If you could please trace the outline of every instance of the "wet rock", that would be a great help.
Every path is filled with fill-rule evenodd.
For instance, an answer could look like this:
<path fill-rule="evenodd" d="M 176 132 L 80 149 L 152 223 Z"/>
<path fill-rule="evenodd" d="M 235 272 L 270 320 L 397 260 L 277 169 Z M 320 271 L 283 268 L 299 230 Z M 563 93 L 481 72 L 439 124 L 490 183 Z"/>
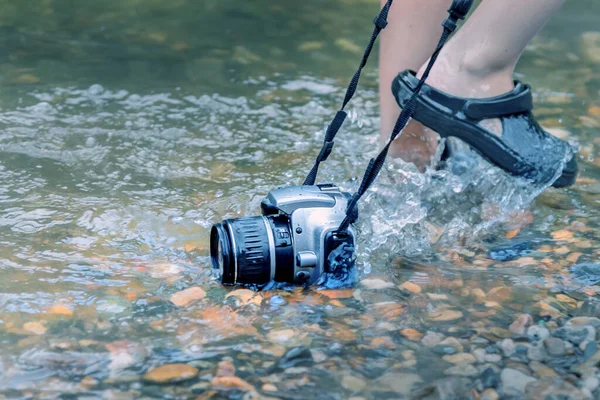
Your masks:
<path fill-rule="evenodd" d="M 527 330 L 527 335 L 529 339 L 530 340 L 534 342 L 541 341 L 542 341 L 550 336 L 550 333 L 548 329 L 542 326 L 538 325 L 532 325 L 534 326 L 530 326 Z"/>
<path fill-rule="evenodd" d="M 460 364 L 453 367 L 448 368 L 443 372 L 447 375 L 457 376 L 472 377 L 477 376 L 479 372 L 472 364 Z"/>
<path fill-rule="evenodd" d="M 506 357 L 510 357 L 514 354 L 516 350 L 516 346 L 513 340 L 511 339 L 505 339 L 500 342 L 500 347 L 503 353 Z"/>
<path fill-rule="evenodd" d="M 553 331 L 552 336 L 566 340 L 573 344 L 577 346 L 586 341 L 594 341 L 596 336 L 596 330 L 591 326 L 564 326 Z"/>
<path fill-rule="evenodd" d="M 598 350 L 598 346 L 597 342 L 593 341 L 591 341 L 585 346 L 584 351 L 583 358 L 583 362 L 587 361 L 593 357 L 597 352 Z"/>
<path fill-rule="evenodd" d="M 46 333 L 47 329 L 42 323 L 38 322 L 28 322 L 23 325 L 23 329 L 28 332 L 37 335 L 43 335 Z"/>
<path fill-rule="evenodd" d="M 274 392 L 278 391 L 277 387 L 273 384 L 269 383 L 265 384 L 261 387 L 262 391 L 270 392 Z"/>
<path fill-rule="evenodd" d="M 502 360 L 502 356 L 499 354 L 486 354 L 484 357 L 484 361 L 488 363 L 497 363 L 501 361 Z"/>
<path fill-rule="evenodd" d="M 577 388 L 571 384 L 560 378 L 543 378 L 545 379 L 527 384 L 525 391 L 527 399 L 536 400 L 559 399 L 579 400 L 590 399 Z"/>
<path fill-rule="evenodd" d="M 552 369 L 548 367 L 540 362 L 536 361 L 529 362 L 529 366 L 536 376 L 540 378 L 549 377 L 555 377 L 559 375 Z"/>
<path fill-rule="evenodd" d="M 529 383 L 536 382 L 536 379 L 530 376 L 529 376 L 518 370 L 509 368 L 504 368 L 501 373 L 500 376 L 504 393 L 507 395 L 518 396 L 523 396 L 526 387 Z"/>
<path fill-rule="evenodd" d="M 563 356 L 566 352 L 566 348 L 563 340 L 555 337 L 551 337 L 544 340 L 544 345 L 549 355 L 553 357 L 558 357 Z"/>
<path fill-rule="evenodd" d="M 485 361 L 486 352 L 485 349 L 480 348 L 473 350 L 473 354 L 476 359 L 478 363 L 484 363 Z"/>
<path fill-rule="evenodd" d="M 350 391 L 355 392 L 362 391 L 366 386 L 366 381 L 361 378 L 355 376 L 349 375 L 345 375 L 342 379 L 341 386 Z"/>
<path fill-rule="evenodd" d="M 571 276 L 572 274 L 573 279 L 584 285 L 589 286 L 596 285 L 600 283 L 600 264 L 579 264 L 570 268 Z"/>
<path fill-rule="evenodd" d="M 200 382 L 196 384 L 195 384 L 192 386 L 190 388 L 191 393 L 196 394 L 201 394 L 205 392 L 210 386 L 210 383 L 208 382 Z"/>
<path fill-rule="evenodd" d="M 455 347 L 450 346 L 438 345 L 434 347 L 433 346 L 432 350 L 434 353 L 442 355 L 453 355 L 459 352 L 458 351 Z"/>
<path fill-rule="evenodd" d="M 476 362 L 476 357 L 471 354 L 467 353 L 458 353 L 456 354 L 442 356 L 443 360 L 453 364 L 472 364 Z"/>
<path fill-rule="evenodd" d="M 467 399 L 471 398 L 471 383 L 469 379 L 452 377 L 453 378 L 446 378 L 438 380 L 412 393 L 410 397 L 411 400 L 450 400 Z"/>
<path fill-rule="evenodd" d="M 542 343 L 535 343 L 537 344 L 532 344 L 528 347 L 527 356 L 530 360 L 539 361 L 545 361 L 548 356 L 544 346 Z"/>
<path fill-rule="evenodd" d="M 171 296 L 170 301 L 177 306 L 182 307 L 187 305 L 196 300 L 203 299 L 206 295 L 205 291 L 198 287 L 192 287 L 187 289 L 186 289 L 176 293 Z"/>
<path fill-rule="evenodd" d="M 527 329 L 528 328 L 533 325 L 533 319 L 531 315 L 527 314 L 520 314 L 517 318 L 509 327 L 510 332 L 516 335 L 524 335 Z"/>
<path fill-rule="evenodd" d="M 484 388 L 497 388 L 500 382 L 500 377 L 498 373 L 492 368 L 486 368 L 481 375 L 479 379 L 480 380 L 483 387 Z"/>
<path fill-rule="evenodd" d="M 414 341 L 419 341 L 423 336 L 423 334 L 416 330 L 411 328 L 405 328 L 400 331 L 400 334 L 409 340 Z"/>
<path fill-rule="evenodd" d="M 261 305 L 263 298 L 261 294 L 249 289 L 238 289 L 231 292 L 225 296 L 226 299 L 230 298 L 234 298 L 237 306 L 243 306 L 253 304 L 257 306 Z"/>
<path fill-rule="evenodd" d="M 600 384 L 600 380 L 595 376 L 590 376 L 586 378 L 585 378 L 583 382 L 583 386 L 591 392 L 593 392 L 598 388 Z"/>
<path fill-rule="evenodd" d="M 49 309 L 49 313 L 52 315 L 59 316 L 64 316 L 69 317 L 73 315 L 73 311 L 71 309 L 64 305 L 56 305 Z"/>
<path fill-rule="evenodd" d="M 596 328 L 600 327 L 600 319 L 595 317 L 575 317 L 571 319 L 564 325 L 569 326 L 591 326 L 595 328 Z"/>
<path fill-rule="evenodd" d="M 480 400 L 498 400 L 499 398 L 499 396 L 497 392 L 493 389 L 486 389 L 481 395 L 481 396 Z"/>
<path fill-rule="evenodd" d="M 253 386 L 244 380 L 238 377 L 234 376 L 225 376 L 223 377 L 214 377 L 211 381 L 211 386 L 217 389 L 224 390 L 237 390 L 247 392 L 256 390 Z"/>
<path fill-rule="evenodd" d="M 151 370 L 143 376 L 144 381 L 152 383 L 164 384 L 181 382 L 193 379 L 197 376 L 199 372 L 197 368 L 191 366 L 186 364 L 168 364 Z"/>
<path fill-rule="evenodd" d="M 313 355 L 310 349 L 303 347 L 297 347 L 291 349 L 284 354 L 276 363 L 273 368 L 274 371 L 279 370 L 284 370 L 290 368 L 302 366 L 311 366 L 314 362 Z"/>
<path fill-rule="evenodd" d="M 502 287 L 496 287 L 491 289 L 488 293 L 486 297 L 488 301 L 502 302 L 506 302 L 508 300 L 512 297 L 512 292 L 510 288 L 505 286 L 500 286 Z"/>
<path fill-rule="evenodd" d="M 218 363 L 215 375 L 216 376 L 220 377 L 225 376 L 234 376 L 236 371 L 236 369 L 233 363 L 229 361 L 222 361 Z"/>
<path fill-rule="evenodd" d="M 584 56 L 587 61 L 596 64 L 600 64 L 600 31 L 590 31 L 582 34 L 581 39 L 581 49 Z"/>
<path fill-rule="evenodd" d="M 453 321 L 462 318 L 463 316 L 462 312 L 454 310 L 444 310 L 440 311 L 437 311 L 429 313 L 428 317 L 431 321 L 438 322 L 444 322 Z"/>
<path fill-rule="evenodd" d="M 517 242 L 507 245 L 499 246 L 494 248 L 489 251 L 488 256 L 490 258 L 497 261 L 509 261 L 514 260 L 520 257 L 530 253 L 532 249 L 531 243 L 527 242 Z"/>
<path fill-rule="evenodd" d="M 421 293 L 422 289 L 419 285 L 413 283 L 406 281 L 408 282 L 405 282 L 401 285 L 399 286 L 401 290 L 402 289 L 412 293 Z"/>
<path fill-rule="evenodd" d="M 457 351 L 462 352 L 464 349 L 462 344 L 456 338 L 452 337 L 448 337 L 446 338 L 440 342 L 440 345 L 445 346 L 450 346 L 456 349 Z"/>
<path fill-rule="evenodd" d="M 415 385 L 422 382 L 422 379 L 417 375 L 408 373 L 394 372 L 390 372 L 377 379 L 379 383 L 387 387 L 400 394 L 406 395 L 410 393 Z"/>
<path fill-rule="evenodd" d="M 273 342 L 277 343 L 284 344 L 288 342 L 296 336 L 296 332 L 292 329 L 284 329 L 280 330 L 270 331 L 267 336 L 270 341 Z"/>
<path fill-rule="evenodd" d="M 443 340 L 444 340 L 444 335 L 441 334 L 436 332 L 431 331 L 427 331 L 425 335 L 422 339 L 421 342 L 424 346 L 429 347 L 433 347 L 437 345 Z"/>
<path fill-rule="evenodd" d="M 88 389 L 98 386 L 99 382 L 98 380 L 90 376 L 86 376 L 80 381 L 80 385 L 85 388 Z"/>

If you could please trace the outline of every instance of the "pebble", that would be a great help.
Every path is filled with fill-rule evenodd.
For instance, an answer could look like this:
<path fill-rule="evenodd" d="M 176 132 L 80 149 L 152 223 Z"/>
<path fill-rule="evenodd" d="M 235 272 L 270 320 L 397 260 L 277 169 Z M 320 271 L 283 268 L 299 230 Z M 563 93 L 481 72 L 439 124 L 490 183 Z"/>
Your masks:
<path fill-rule="evenodd" d="M 462 352 L 464 350 L 463 346 L 456 338 L 452 337 L 447 337 L 439 343 L 439 345 L 444 346 L 449 346 L 455 348 L 458 352 Z"/>
<path fill-rule="evenodd" d="M 502 370 L 500 377 L 505 395 L 522 396 L 525 392 L 525 388 L 528 384 L 532 382 L 536 382 L 536 379 L 530 376 L 529 376 L 518 370 L 510 368 L 506 368 Z"/>
<path fill-rule="evenodd" d="M 345 375 L 342 379 L 341 383 L 344 388 L 350 391 L 356 392 L 361 391 L 366 387 L 366 381 L 358 377 L 350 375 Z"/>
<path fill-rule="evenodd" d="M 400 334 L 409 340 L 414 341 L 419 341 L 423 336 L 423 334 L 414 329 L 410 328 L 405 328 L 400 331 Z"/>
<path fill-rule="evenodd" d="M 270 331 L 267 336 L 270 341 L 273 342 L 277 343 L 284 344 L 289 341 L 296 336 L 296 332 L 292 329 L 282 329 L 280 330 Z"/>
<path fill-rule="evenodd" d="M 421 293 L 422 289 L 419 285 L 407 281 L 400 285 L 400 288 L 412 293 Z"/>
<path fill-rule="evenodd" d="M 600 381 L 597 377 L 593 376 L 592 376 L 585 378 L 583 382 L 583 386 L 589 390 L 591 392 L 595 391 L 598 387 L 600 385 Z"/>
<path fill-rule="evenodd" d="M 406 395 L 410 393 L 415 385 L 422 382 L 422 379 L 418 375 L 414 374 L 406 373 L 391 372 L 384 375 L 376 380 L 381 384 L 390 388 L 396 392 L 402 394 Z"/>
<path fill-rule="evenodd" d="M 218 363 L 217 368 L 215 375 L 215 376 L 219 377 L 228 376 L 234 376 L 236 371 L 236 369 L 233 363 L 229 361 L 222 361 Z"/>
<path fill-rule="evenodd" d="M 535 342 L 540 341 L 542 341 L 550 336 L 550 333 L 548 329 L 542 326 L 538 325 L 532 325 L 534 326 L 530 326 L 527 330 L 527 335 L 530 340 Z"/>
<path fill-rule="evenodd" d="M 234 389 L 246 392 L 256 390 L 252 385 L 240 378 L 235 376 L 225 376 L 223 377 L 214 377 L 211 381 L 211 386 L 224 390 Z"/>
<path fill-rule="evenodd" d="M 458 353 L 456 354 L 450 355 L 446 355 L 442 357 L 443 359 L 444 360 L 453 364 L 472 364 L 476 362 L 477 361 L 476 357 L 471 354 L 467 353 Z"/>
<path fill-rule="evenodd" d="M 588 342 L 584 349 L 583 359 L 583 363 L 584 362 L 590 359 L 598 350 L 598 345 L 596 341 L 592 341 Z"/>
<path fill-rule="evenodd" d="M 548 377 L 556 377 L 559 375 L 553 369 L 540 362 L 536 361 L 529 362 L 529 366 L 536 376 L 537 376 L 541 378 Z"/>
<path fill-rule="evenodd" d="M 427 347 L 433 347 L 439 344 L 443 339 L 444 341 L 444 335 L 441 334 L 436 332 L 431 331 L 427 331 L 425 335 L 423 337 L 421 341 L 422 344 Z"/>
<path fill-rule="evenodd" d="M 531 315 L 527 314 L 520 314 L 517 318 L 509 327 L 509 331 L 514 334 L 519 335 L 524 335 L 528 327 L 530 327 L 533 323 L 533 319 Z"/>
<path fill-rule="evenodd" d="M 548 355 L 544 346 L 543 343 L 536 343 L 534 344 L 530 344 L 527 351 L 527 356 L 530 360 L 539 361 L 543 361 L 547 359 Z"/>
<path fill-rule="evenodd" d="M 479 371 L 471 364 L 461 364 L 454 366 L 447 369 L 443 372 L 447 375 L 458 376 L 472 377 L 478 375 Z"/>
<path fill-rule="evenodd" d="M 595 328 L 596 328 L 600 327 L 600 319 L 595 317 L 574 317 L 565 324 L 565 326 L 591 326 Z"/>
<path fill-rule="evenodd" d="M 553 357 L 558 357 L 562 356 L 566 354 L 566 349 L 564 341 L 561 339 L 553 337 L 544 339 L 544 345 L 549 355 Z"/>
<path fill-rule="evenodd" d="M 458 353 L 457 349 L 451 346 L 437 345 L 432 348 L 432 351 L 437 354 L 444 355 L 452 355 Z"/>
<path fill-rule="evenodd" d="M 502 360 L 502 356 L 499 354 L 486 354 L 484 357 L 484 361 L 490 363 L 497 363 L 501 361 Z"/>
<path fill-rule="evenodd" d="M 497 392 L 493 389 L 486 389 L 481 395 L 480 400 L 498 400 L 499 398 L 499 396 Z"/>
<path fill-rule="evenodd" d="M 176 293 L 171 296 L 170 301 L 177 306 L 182 307 L 186 306 L 192 302 L 196 300 L 202 299 L 206 296 L 206 292 L 202 289 L 198 287 L 191 287 Z"/>
<path fill-rule="evenodd" d="M 516 346 L 513 340 L 511 339 L 505 339 L 500 342 L 500 348 L 502 349 L 503 353 L 506 357 L 510 357 L 514 354 L 516 350 Z"/>
<path fill-rule="evenodd" d="M 485 361 L 486 352 L 485 349 L 480 348 L 473 350 L 473 354 L 476 359 L 478 363 L 484 363 Z"/>
<path fill-rule="evenodd" d="M 579 400 L 590 399 L 577 388 L 563 379 L 554 377 L 556 378 L 545 378 L 542 380 L 528 384 L 525 391 L 526 393 L 527 399 L 536 400 L 558 399 Z"/>
<path fill-rule="evenodd" d="M 500 382 L 499 375 L 493 368 L 489 367 L 483 371 L 483 372 L 480 377 L 480 380 L 482 384 L 483 388 L 497 388 Z"/>
<path fill-rule="evenodd" d="M 509 287 L 503 286 L 500 287 L 496 287 L 490 290 L 485 298 L 489 301 L 501 302 L 505 302 L 510 299 L 511 299 L 512 295 L 512 291 Z"/>
<path fill-rule="evenodd" d="M 463 313 L 459 311 L 453 310 L 444 310 L 442 311 L 437 311 L 429 313 L 428 317 L 431 321 L 438 322 L 444 322 L 453 321 L 459 319 L 463 317 Z"/>
<path fill-rule="evenodd" d="M 151 370 L 143 376 L 143 379 L 148 382 L 162 384 L 182 382 L 195 378 L 199 373 L 198 369 L 186 364 L 168 364 Z"/>

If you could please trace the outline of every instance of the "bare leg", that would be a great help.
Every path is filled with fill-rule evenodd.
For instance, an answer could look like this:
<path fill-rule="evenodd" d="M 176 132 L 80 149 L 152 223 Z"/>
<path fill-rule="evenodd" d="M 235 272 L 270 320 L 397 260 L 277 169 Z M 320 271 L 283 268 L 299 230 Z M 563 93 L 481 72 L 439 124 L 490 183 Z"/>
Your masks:
<path fill-rule="evenodd" d="M 417 70 L 430 56 L 434 50 L 442 30 L 441 23 L 447 15 L 446 11 L 451 4 L 451 0 L 396 0 L 390 10 L 388 17 L 389 24 L 383 31 L 381 36 L 379 72 L 380 76 L 381 132 L 383 141 L 388 139 L 400 110 L 391 92 L 391 82 L 398 72 L 407 69 Z M 437 146 L 437 135 L 418 124 L 411 122 L 407 127 L 400 138 L 394 142 L 390 152 L 391 156 L 402 156 L 406 161 L 413 162 L 421 167 L 427 163 Z M 383 5 L 386 0 L 381 0 Z"/>

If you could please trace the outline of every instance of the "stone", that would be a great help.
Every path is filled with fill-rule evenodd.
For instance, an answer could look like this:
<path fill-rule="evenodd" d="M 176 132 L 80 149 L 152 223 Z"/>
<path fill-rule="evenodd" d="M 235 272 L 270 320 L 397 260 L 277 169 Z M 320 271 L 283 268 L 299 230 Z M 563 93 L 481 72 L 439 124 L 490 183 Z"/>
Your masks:
<path fill-rule="evenodd" d="M 462 318 L 463 316 L 462 312 L 454 310 L 444 310 L 432 312 L 428 314 L 428 318 L 432 321 L 437 322 L 447 322 L 456 320 Z"/>
<path fill-rule="evenodd" d="M 90 376 L 86 376 L 80 381 L 80 385 L 83 387 L 88 389 L 93 387 L 98 386 L 99 382 L 98 380 Z"/>
<path fill-rule="evenodd" d="M 408 282 L 405 282 L 401 285 L 398 287 L 412 293 L 421 293 L 422 289 L 419 285 L 413 283 L 406 281 Z"/>
<path fill-rule="evenodd" d="M 478 363 L 484 363 L 485 361 L 486 352 L 485 349 L 480 348 L 473 350 L 473 354 L 476 359 Z"/>
<path fill-rule="evenodd" d="M 349 375 L 345 375 L 342 379 L 341 385 L 347 390 L 354 392 L 362 391 L 366 386 L 366 381 L 363 379 L 355 376 Z"/>
<path fill-rule="evenodd" d="M 284 344 L 289 341 L 296 336 L 296 332 L 292 329 L 282 329 L 280 330 L 270 331 L 267 336 L 270 341 L 273 342 L 277 343 Z"/>
<path fill-rule="evenodd" d="M 168 364 L 152 369 L 143 376 L 144 381 L 153 383 L 164 384 L 181 382 L 193 379 L 198 376 L 198 369 L 186 364 Z"/>
<path fill-rule="evenodd" d="M 527 375 L 522 372 L 515 369 L 507 368 L 502 370 L 500 376 L 502 385 L 505 395 L 521 396 L 525 393 L 525 389 L 528 384 L 538 381 L 532 377 Z"/>
<path fill-rule="evenodd" d="M 419 376 L 415 374 L 396 372 L 390 372 L 377 379 L 377 382 L 387 387 L 400 394 L 406 395 L 410 393 L 415 385 L 422 382 L 422 380 Z"/>
<path fill-rule="evenodd" d="M 441 334 L 436 332 L 431 331 L 427 331 L 426 333 L 421 340 L 421 342 L 424 346 L 429 347 L 433 347 L 439 344 L 443 339 L 444 341 L 444 335 Z"/>
<path fill-rule="evenodd" d="M 233 389 L 245 392 L 254 391 L 255 389 L 252 385 L 240 378 L 235 376 L 224 376 L 222 377 L 214 377 L 211 381 L 211 386 L 223 390 L 229 390 Z"/>
<path fill-rule="evenodd" d="M 514 354 L 516 350 L 516 346 L 513 340 L 509 339 L 505 339 L 500 342 L 500 347 L 503 353 L 506 357 L 510 357 Z"/>
<path fill-rule="evenodd" d="M 470 399 L 471 398 L 471 383 L 469 378 L 448 377 L 433 382 L 411 394 L 410 399 L 417 400 L 431 400 L 435 399 L 440 400 L 447 400 Z"/>
<path fill-rule="evenodd" d="M 28 322 L 23 325 L 23 329 L 28 332 L 37 335 L 43 335 L 46 333 L 47 329 L 44 325 L 39 322 Z"/>
<path fill-rule="evenodd" d="M 553 337 L 544 339 L 544 345 L 548 354 L 553 357 L 558 357 L 562 356 L 566 354 L 566 349 L 564 341 L 561 339 Z"/>
<path fill-rule="evenodd" d="M 433 346 L 432 350 L 434 353 L 442 355 L 452 355 L 458 353 L 457 349 L 451 346 L 438 345 L 434 347 Z"/>
<path fill-rule="evenodd" d="M 492 368 L 488 366 L 483 372 L 479 378 L 482 384 L 483 388 L 497 388 L 500 382 L 499 374 Z"/>
<path fill-rule="evenodd" d="M 574 386 L 561 378 L 556 377 L 554 378 L 545 378 L 539 381 L 527 384 L 525 392 L 527 400 L 567 399 L 572 400 L 589 400 L 589 397 Z"/>
<path fill-rule="evenodd" d="M 370 279 L 364 279 L 361 281 L 361 285 L 367 289 L 373 290 L 377 290 L 388 289 L 394 287 L 394 284 L 388 281 L 387 281 L 380 279 L 368 278 Z"/>
<path fill-rule="evenodd" d="M 194 394 L 201 394 L 205 392 L 209 387 L 210 386 L 210 382 L 200 382 L 196 384 L 195 384 L 190 387 L 190 391 Z"/>
<path fill-rule="evenodd" d="M 502 360 L 502 356 L 499 354 L 486 354 L 484 357 L 484 361 L 488 363 L 497 363 L 501 361 Z"/>
<path fill-rule="evenodd" d="M 461 364 L 454 366 L 447 369 L 443 372 L 447 375 L 457 376 L 472 377 L 477 376 L 479 372 L 472 364 Z"/>
<path fill-rule="evenodd" d="M 571 319 L 564 325 L 567 326 L 591 326 L 595 328 L 596 328 L 600 327 L 600 319 L 595 317 L 575 317 Z"/>
<path fill-rule="evenodd" d="M 510 288 L 506 286 L 502 286 L 500 287 L 496 287 L 490 290 L 485 298 L 489 301 L 493 301 L 501 303 L 509 300 L 512 296 L 512 292 Z"/>
<path fill-rule="evenodd" d="M 529 362 L 529 366 L 536 376 L 540 378 L 551 377 L 556 377 L 559 375 L 553 369 L 540 362 L 536 361 Z"/>
<path fill-rule="evenodd" d="M 535 342 L 540 341 L 542 341 L 550 336 L 550 333 L 548 329 L 542 326 L 538 325 L 532 325 L 534 326 L 530 326 L 527 330 L 527 335 L 530 340 Z"/>
<path fill-rule="evenodd" d="M 73 311 L 66 306 L 64 305 L 56 305 L 49 309 L 49 313 L 52 315 L 68 316 L 72 316 L 73 315 Z"/>
<path fill-rule="evenodd" d="M 464 350 L 463 346 L 456 338 L 452 337 L 447 337 L 439 343 L 439 345 L 444 346 L 449 346 L 455 348 L 458 352 L 462 352 Z"/>
<path fill-rule="evenodd" d="M 225 360 L 218 363 L 217 368 L 215 375 L 216 376 L 220 377 L 225 376 L 235 376 L 236 369 L 233 363 Z"/>
<path fill-rule="evenodd" d="M 497 392 L 493 389 L 486 389 L 481 395 L 480 400 L 498 400 L 499 398 L 499 396 Z"/>
<path fill-rule="evenodd" d="M 249 289 L 238 289 L 228 293 L 225 297 L 226 299 L 230 298 L 234 298 L 237 306 L 243 306 L 253 304 L 257 306 L 261 305 L 263 298 L 263 296 L 259 293 Z"/>
<path fill-rule="evenodd" d="M 476 362 L 476 357 L 471 354 L 467 353 L 459 353 L 455 354 L 442 356 L 443 360 L 449 362 L 453 364 L 472 364 Z"/>
<path fill-rule="evenodd" d="M 286 352 L 277 362 L 273 367 L 273 371 L 287 369 L 292 367 L 305 366 L 311 366 L 314 362 L 313 354 L 309 348 L 303 347 L 295 347 Z"/>
<path fill-rule="evenodd" d="M 594 64 L 600 64 L 600 31 L 589 31 L 583 33 L 581 37 L 581 49 L 584 56 L 586 60 Z"/>
<path fill-rule="evenodd" d="M 589 390 L 590 392 L 594 392 L 598 387 L 600 385 L 600 381 L 597 377 L 593 376 L 588 376 L 590 377 L 585 378 L 583 382 L 583 386 Z"/>
<path fill-rule="evenodd" d="M 547 359 L 548 355 L 544 346 L 542 343 L 537 343 L 535 344 L 531 344 L 528 349 L 527 352 L 527 356 L 530 360 L 539 361 L 543 361 Z"/>
<path fill-rule="evenodd" d="M 531 315 L 527 314 L 520 314 L 517 318 L 509 327 L 510 332 L 516 335 L 524 335 L 528 327 L 530 327 L 533 323 L 533 319 Z"/>
<path fill-rule="evenodd" d="M 203 299 L 206 295 L 205 291 L 198 287 L 191 287 L 176 293 L 171 296 L 170 301 L 177 306 L 181 307 L 185 307 L 193 301 Z"/>
<path fill-rule="evenodd" d="M 400 331 L 400 334 L 409 340 L 414 341 L 419 341 L 423 336 L 423 334 L 414 329 L 410 328 L 405 328 Z"/>
<path fill-rule="evenodd" d="M 598 349 L 598 345 L 596 341 L 589 341 L 585 347 L 584 346 L 583 362 L 587 361 L 590 359 L 597 353 Z"/>

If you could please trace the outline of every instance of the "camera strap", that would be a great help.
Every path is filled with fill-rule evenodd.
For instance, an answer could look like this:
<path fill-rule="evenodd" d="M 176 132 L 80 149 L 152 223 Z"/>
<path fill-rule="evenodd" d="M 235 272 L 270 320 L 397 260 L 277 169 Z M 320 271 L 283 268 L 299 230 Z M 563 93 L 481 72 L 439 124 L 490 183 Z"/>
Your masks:
<path fill-rule="evenodd" d="M 340 233 L 346 231 L 350 224 L 354 223 L 357 218 L 357 203 L 375 181 L 383 166 L 391 144 L 404 128 L 412 116 L 416 103 L 416 99 L 430 72 L 439 54 L 452 32 L 456 29 L 458 20 L 464 19 L 472 5 L 473 0 L 454 0 L 448 11 L 449 15 L 442 23 L 444 30 L 436 48 L 429 61 L 426 68 L 411 97 L 402 109 L 387 143 L 377 157 L 371 159 L 363 176 L 359 188 L 349 201 L 345 218 L 338 229 Z M 348 86 L 342 106 L 327 129 L 324 140 L 323 146 L 312 169 L 304 181 L 304 185 L 314 185 L 320 163 L 326 160 L 331 153 L 334 143 L 334 139 L 348 114 L 344 109 L 356 91 L 362 70 L 365 66 L 375 41 L 380 33 L 387 25 L 387 17 L 393 0 L 388 0 L 374 21 L 375 26 L 370 40 L 366 48 L 359 67 Z"/>

